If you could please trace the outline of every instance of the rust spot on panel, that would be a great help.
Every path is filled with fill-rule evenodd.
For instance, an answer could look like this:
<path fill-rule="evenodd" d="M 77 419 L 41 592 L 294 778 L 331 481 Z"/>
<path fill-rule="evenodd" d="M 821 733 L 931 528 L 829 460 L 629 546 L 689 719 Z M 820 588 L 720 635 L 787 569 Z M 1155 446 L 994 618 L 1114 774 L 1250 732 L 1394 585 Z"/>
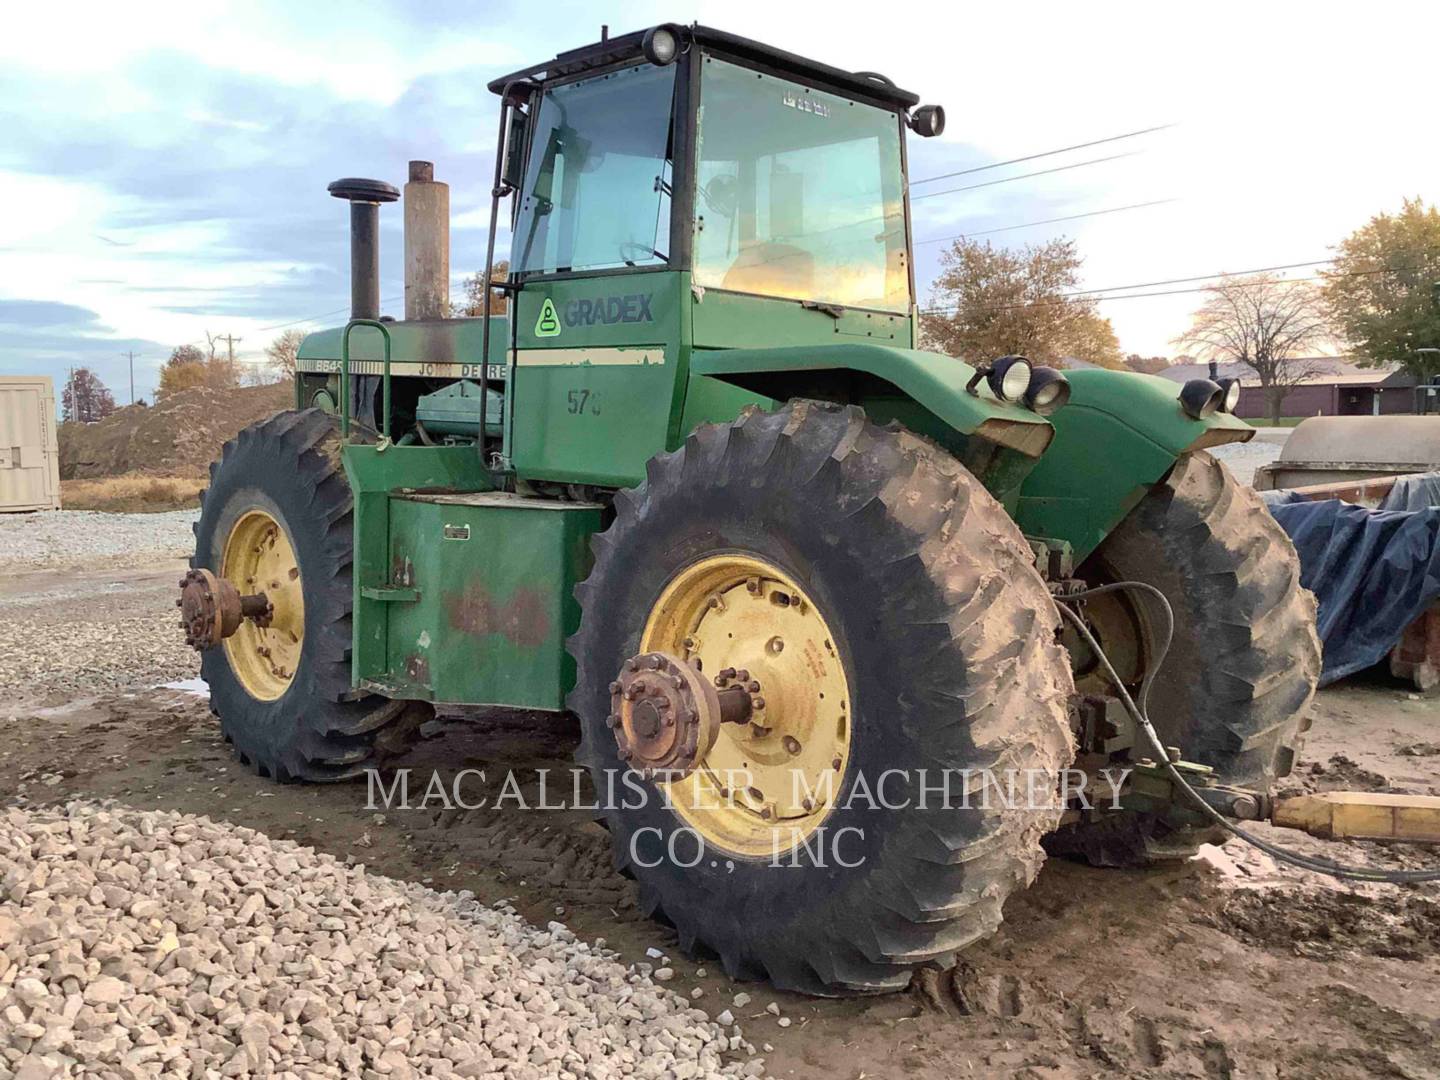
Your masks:
<path fill-rule="evenodd" d="M 430 670 L 428 661 L 424 656 L 413 654 L 406 658 L 405 667 L 406 675 L 412 683 L 424 686 L 430 686 Z"/>
<path fill-rule="evenodd" d="M 469 634 L 498 634 L 522 648 L 533 649 L 545 643 L 550 637 L 550 619 L 546 607 L 544 594 L 535 588 L 523 587 L 516 589 L 510 599 L 502 604 L 496 604 L 492 596 L 482 583 L 472 580 L 461 593 L 450 596 L 445 602 L 450 628 Z"/>

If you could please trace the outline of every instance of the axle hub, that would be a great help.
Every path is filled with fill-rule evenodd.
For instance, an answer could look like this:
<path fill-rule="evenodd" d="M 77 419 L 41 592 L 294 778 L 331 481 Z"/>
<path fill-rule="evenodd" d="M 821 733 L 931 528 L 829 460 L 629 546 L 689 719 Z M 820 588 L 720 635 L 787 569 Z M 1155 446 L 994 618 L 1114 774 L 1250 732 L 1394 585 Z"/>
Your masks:
<path fill-rule="evenodd" d="M 213 648 L 235 633 L 244 619 L 251 619 L 260 627 L 268 626 L 273 615 L 273 607 L 265 593 L 242 596 L 231 582 L 204 569 L 191 569 L 179 583 L 181 594 L 175 603 L 181 610 L 180 626 L 185 630 L 187 644 L 199 651 Z"/>
<path fill-rule="evenodd" d="M 691 772 L 714 744 L 721 723 L 750 724 L 760 684 L 752 680 L 736 683 L 734 671 L 726 671 L 711 684 L 694 666 L 665 652 L 645 653 L 627 660 L 617 680 L 611 684 L 611 711 L 608 722 L 615 734 L 620 758 L 650 780 L 663 773 L 668 780 L 677 780 Z"/>

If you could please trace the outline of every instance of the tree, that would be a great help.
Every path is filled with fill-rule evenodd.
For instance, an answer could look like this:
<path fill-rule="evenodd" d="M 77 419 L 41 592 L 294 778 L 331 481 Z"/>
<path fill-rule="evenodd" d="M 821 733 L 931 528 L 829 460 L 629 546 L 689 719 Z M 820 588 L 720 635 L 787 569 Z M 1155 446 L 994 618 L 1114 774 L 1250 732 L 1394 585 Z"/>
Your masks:
<path fill-rule="evenodd" d="M 484 299 L 483 292 L 484 276 L 483 272 L 478 271 L 465 280 L 465 297 L 461 304 L 457 305 L 453 313 L 457 316 L 466 317 L 480 317 L 484 311 Z M 498 292 L 492 296 L 491 315 L 504 315 L 508 313 L 509 296 Z M 507 281 L 509 274 L 509 261 L 501 260 L 493 264 L 492 281 Z"/>
<path fill-rule="evenodd" d="M 974 363 L 1009 354 L 1025 355 L 1038 364 L 1059 365 L 1068 356 L 1113 369 L 1122 367 L 1121 353 L 1109 320 L 1099 315 L 1093 300 L 1065 296 L 1078 286 L 1082 261 L 1071 239 L 1059 239 L 1014 251 L 962 238 L 941 254 L 942 271 L 936 281 L 931 306 L 942 310 L 925 315 L 921 330 L 928 346 Z"/>
<path fill-rule="evenodd" d="M 1170 362 L 1165 357 L 1157 356 L 1145 357 L 1132 353 L 1125 357 L 1125 366 L 1132 371 L 1145 374 L 1157 374 L 1165 370 L 1170 366 Z"/>
<path fill-rule="evenodd" d="M 1330 270 L 1323 272 L 1323 295 L 1337 331 L 1362 354 L 1361 363 L 1398 365 L 1424 378 L 1440 370 L 1440 356 L 1416 350 L 1440 348 L 1440 211 L 1418 199 L 1405 200 L 1398 214 L 1379 213 L 1338 245 L 1338 254 Z"/>
<path fill-rule="evenodd" d="M 183 345 L 175 348 L 161 369 L 157 397 L 206 384 L 208 365 L 204 354 L 195 345 Z"/>
<path fill-rule="evenodd" d="M 112 394 L 89 368 L 81 367 L 73 371 L 62 392 L 62 419 L 68 422 L 93 423 L 103 419 L 116 410 L 116 404 Z"/>
<path fill-rule="evenodd" d="M 1206 288 L 1207 299 L 1193 315 L 1191 328 L 1174 340 L 1192 348 L 1200 359 L 1248 365 L 1260 380 L 1272 424 L 1279 421 L 1284 397 L 1316 369 L 1302 357 L 1331 340 L 1328 318 L 1318 290 L 1305 282 L 1287 281 L 1274 274 L 1259 274 L 1246 277 L 1226 277 Z"/>
<path fill-rule="evenodd" d="M 284 331 L 271 342 L 265 350 L 271 372 L 278 382 L 293 378 L 300 346 L 306 336 L 303 331 L 291 328 Z"/>

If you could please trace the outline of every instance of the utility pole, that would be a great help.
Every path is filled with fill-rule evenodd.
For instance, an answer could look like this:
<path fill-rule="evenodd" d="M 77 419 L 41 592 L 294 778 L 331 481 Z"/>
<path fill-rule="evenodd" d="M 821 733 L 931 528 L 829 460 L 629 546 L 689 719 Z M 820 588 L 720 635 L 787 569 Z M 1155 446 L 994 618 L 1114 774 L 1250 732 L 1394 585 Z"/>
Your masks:
<path fill-rule="evenodd" d="M 215 340 L 224 341 L 227 343 L 228 351 L 228 371 L 230 379 L 233 383 L 237 381 L 235 374 L 235 361 L 234 348 L 236 343 L 244 339 L 228 334 L 225 335 L 217 335 Z"/>
<path fill-rule="evenodd" d="M 134 366 L 135 352 L 131 350 L 120 355 L 128 356 L 129 363 L 130 404 L 133 405 L 135 401 L 134 372 Z"/>

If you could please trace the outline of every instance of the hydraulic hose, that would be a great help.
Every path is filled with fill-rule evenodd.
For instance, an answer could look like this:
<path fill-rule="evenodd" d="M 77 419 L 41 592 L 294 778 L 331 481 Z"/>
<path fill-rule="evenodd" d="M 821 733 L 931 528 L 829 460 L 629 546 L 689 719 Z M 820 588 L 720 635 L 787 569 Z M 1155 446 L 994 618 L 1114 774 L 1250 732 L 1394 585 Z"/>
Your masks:
<path fill-rule="evenodd" d="M 1147 715 L 1149 691 L 1170 647 L 1174 628 L 1173 609 L 1166 596 L 1157 588 L 1145 582 L 1124 581 L 1104 585 L 1057 597 L 1059 610 L 1093 651 L 1133 720 L 1142 729 L 1173 783 L 1189 797 L 1205 816 L 1227 831 L 1278 860 L 1314 872 L 1341 879 L 1401 884 L 1413 884 L 1440 881 L 1440 870 L 1396 871 L 1346 865 L 1294 851 L 1265 840 L 1240 827 L 1219 813 L 1197 793 L 1171 761 L 1163 743 Z M 1079 614 L 1065 605 L 1090 597 L 1121 590 L 1140 591 L 1152 596 L 1158 601 L 1164 614 L 1164 626 L 1155 660 L 1142 678 L 1136 703 L 1107 656 Z"/>

